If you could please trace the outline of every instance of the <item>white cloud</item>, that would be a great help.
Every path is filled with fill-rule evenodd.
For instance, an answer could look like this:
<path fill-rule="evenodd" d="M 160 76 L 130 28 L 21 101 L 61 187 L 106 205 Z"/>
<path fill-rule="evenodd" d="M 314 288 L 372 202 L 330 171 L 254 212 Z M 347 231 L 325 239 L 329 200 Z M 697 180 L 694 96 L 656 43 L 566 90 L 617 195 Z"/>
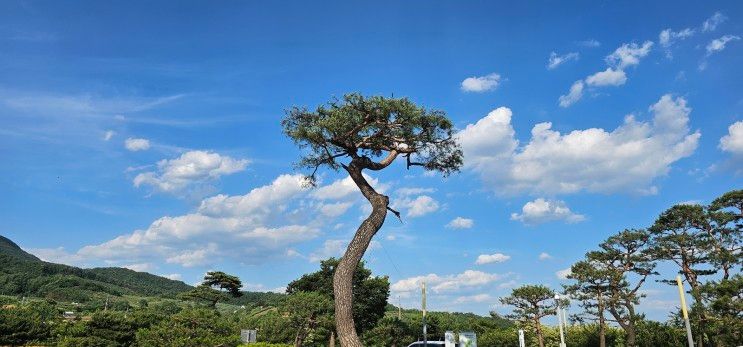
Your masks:
<path fill-rule="evenodd" d="M 397 199 L 392 203 L 392 207 L 396 209 L 406 209 L 407 211 L 406 215 L 409 217 L 418 217 L 437 211 L 441 205 L 433 198 L 427 195 L 421 195 L 414 198 L 409 197 L 405 197 Z"/>
<path fill-rule="evenodd" d="M 532 128 L 530 141 L 520 146 L 511 123 L 511 111 L 507 108 L 500 108 L 474 124 L 470 124 L 457 134 L 464 152 L 466 169 L 479 173 L 485 184 L 495 192 L 502 195 L 513 195 L 519 193 L 543 194 L 576 193 L 581 191 L 598 192 L 626 192 L 645 193 L 657 190 L 652 184 L 654 179 L 667 173 L 673 163 L 692 154 L 696 148 L 701 133 L 690 133 L 688 125 L 690 110 L 684 98 L 664 95 L 650 109 L 654 119 L 646 122 L 637 121 L 633 115 L 626 116 L 623 124 L 610 131 L 599 128 L 592 128 L 561 133 L 552 129 L 552 123 L 539 123 Z"/>
<path fill-rule="evenodd" d="M 116 134 L 115 131 L 111 130 L 108 130 L 104 132 L 103 139 L 104 141 L 108 141 Z"/>
<path fill-rule="evenodd" d="M 545 252 L 543 252 L 539 254 L 538 259 L 541 260 L 547 260 L 552 258 L 553 257 L 549 254 Z"/>
<path fill-rule="evenodd" d="M 573 83 L 568 94 L 560 96 L 558 100 L 561 107 L 568 107 L 580 100 L 583 95 L 585 86 L 593 87 L 614 86 L 619 86 L 625 84 L 628 79 L 624 70 L 627 67 L 639 64 L 641 58 L 645 57 L 650 51 L 653 45 L 653 41 L 646 41 L 641 46 L 636 43 L 623 44 L 612 53 L 604 58 L 609 66 L 606 70 L 595 73 L 585 78 L 585 80 L 579 80 Z"/>
<path fill-rule="evenodd" d="M 441 276 L 433 273 L 427 275 L 411 277 L 406 279 L 399 280 L 391 285 L 390 289 L 394 292 L 400 293 L 416 291 L 420 290 L 424 281 L 428 287 L 435 292 L 451 292 L 456 291 L 464 287 L 476 287 L 491 283 L 499 280 L 503 277 L 498 274 L 494 274 L 473 270 L 467 270 L 459 274 Z"/>
<path fill-rule="evenodd" d="M 728 134 L 722 137 L 719 142 L 719 147 L 724 151 L 737 155 L 743 155 L 743 121 L 738 121 L 728 126 Z"/>
<path fill-rule="evenodd" d="M 322 229 L 335 223 L 334 218 L 316 213 L 318 209 L 318 201 L 305 187 L 303 175 L 281 175 L 267 185 L 256 187 L 246 194 L 233 196 L 219 195 L 202 200 L 197 209 L 190 213 L 178 216 L 168 216 L 157 219 L 146 228 L 121 235 L 101 244 L 85 246 L 73 254 L 67 254 L 63 249 L 53 250 L 43 250 L 38 253 L 52 254 L 69 262 L 82 263 L 100 262 L 126 264 L 150 263 L 162 261 L 187 267 L 204 266 L 228 259 L 244 264 L 259 264 L 272 259 L 292 256 L 290 252 L 294 245 L 319 237 Z"/>
<path fill-rule="evenodd" d="M 465 296 L 460 296 L 455 299 L 454 303 L 458 304 L 467 303 L 482 303 L 487 302 L 496 301 L 491 295 L 487 294 L 477 294 L 473 295 Z"/>
<path fill-rule="evenodd" d="M 601 44 L 598 40 L 592 39 L 588 39 L 583 41 L 578 42 L 579 45 L 592 48 L 599 47 L 601 46 Z"/>
<path fill-rule="evenodd" d="M 557 271 L 555 274 L 557 278 L 563 280 L 567 279 L 567 275 L 568 277 L 572 272 L 571 273 L 571 268 L 568 267 L 568 268 Z"/>
<path fill-rule="evenodd" d="M 723 23 L 728 18 L 719 12 L 716 12 L 702 24 L 702 31 L 704 32 L 715 31 L 719 24 Z"/>
<path fill-rule="evenodd" d="M 618 86 L 622 85 L 626 82 L 627 78 L 625 72 L 622 70 L 616 70 L 610 67 L 604 71 L 598 72 L 586 78 L 586 83 L 590 86 Z"/>
<path fill-rule="evenodd" d="M 157 171 L 145 172 L 138 174 L 133 181 L 135 188 L 146 184 L 152 187 L 157 191 L 167 193 L 178 193 L 185 189 L 194 185 L 203 184 L 213 181 L 222 176 L 244 171 L 249 162 L 245 159 L 235 159 L 212 152 L 206 151 L 189 151 L 174 159 L 165 159 L 157 162 Z"/>
<path fill-rule="evenodd" d="M 401 196 L 406 196 L 417 195 L 436 192 L 434 188 L 430 188 L 410 187 L 405 187 L 395 190 L 395 193 Z"/>
<path fill-rule="evenodd" d="M 639 64 L 641 58 L 645 57 L 650 51 L 653 45 L 653 41 L 646 41 L 641 45 L 634 43 L 624 44 L 615 50 L 613 53 L 606 57 L 606 63 L 619 69 L 623 69 L 630 66 Z"/>
<path fill-rule="evenodd" d="M 182 275 L 178 273 L 175 273 L 171 274 L 164 274 L 159 276 L 164 277 L 169 279 L 178 281 L 182 280 Z"/>
<path fill-rule="evenodd" d="M 581 99 L 583 95 L 584 84 L 582 80 L 577 80 L 579 81 L 574 82 L 570 89 L 569 93 L 565 95 L 561 95 L 559 98 L 559 105 L 562 107 L 567 107 L 573 104 Z"/>
<path fill-rule="evenodd" d="M 664 47 L 667 48 L 674 44 L 676 41 L 683 40 L 690 37 L 694 35 L 695 31 L 690 28 L 686 28 L 679 31 L 673 31 L 670 29 L 666 29 L 662 31 L 659 35 L 659 44 Z"/>
<path fill-rule="evenodd" d="M 740 36 L 730 35 L 725 35 L 721 37 L 713 40 L 706 46 L 707 55 L 708 56 L 717 52 L 724 50 L 727 44 L 731 41 L 740 40 Z"/>
<path fill-rule="evenodd" d="M 311 253 L 308 258 L 310 262 L 319 262 L 327 259 L 331 257 L 335 257 L 338 258 L 342 256 L 348 245 L 350 241 L 348 240 L 333 239 L 329 239 L 324 241 L 322 246 L 318 249 Z M 368 251 L 380 248 L 381 244 L 377 240 L 372 240 L 367 250 Z"/>
<path fill-rule="evenodd" d="M 130 151 L 141 151 L 148 150 L 150 147 L 150 141 L 146 139 L 142 138 L 127 138 L 125 141 L 125 148 Z"/>
<path fill-rule="evenodd" d="M 576 52 L 573 52 L 562 55 L 558 55 L 556 52 L 551 52 L 548 63 L 547 68 L 551 70 L 556 68 L 561 65 L 569 61 L 574 60 L 578 60 L 580 55 Z"/>
<path fill-rule="evenodd" d="M 500 75 L 496 73 L 492 73 L 485 76 L 477 77 L 469 77 L 462 81 L 461 85 L 461 89 L 466 92 L 484 92 L 488 91 L 493 90 L 498 86 L 501 79 Z"/>
<path fill-rule="evenodd" d="M 460 217 L 456 217 L 456 218 L 449 222 L 446 226 L 447 228 L 454 229 L 467 229 L 472 228 L 474 224 L 474 220 L 472 219 Z"/>
<path fill-rule="evenodd" d="M 338 257 L 342 256 L 343 252 L 346 248 L 349 242 L 348 240 L 326 240 L 321 248 L 310 254 L 309 257 L 310 262 L 319 262 L 323 260 L 327 259 L 331 257 Z"/>
<path fill-rule="evenodd" d="M 323 215 L 331 217 L 337 217 L 344 214 L 354 203 L 348 202 L 337 202 L 335 203 L 328 203 L 320 205 L 320 210 Z"/>
<path fill-rule="evenodd" d="M 154 267 L 151 263 L 135 263 L 137 264 L 132 264 L 124 265 L 121 267 L 126 268 L 134 271 L 141 272 L 147 272 L 151 271 Z"/>
<path fill-rule="evenodd" d="M 501 253 L 496 253 L 494 254 L 482 254 L 478 256 L 475 263 L 478 265 L 481 265 L 493 263 L 499 263 L 504 262 L 510 259 L 512 257 Z"/>
<path fill-rule="evenodd" d="M 311 195 L 317 199 L 324 200 L 338 200 L 351 199 L 351 200 L 362 197 L 361 193 L 358 188 L 350 177 L 346 177 L 343 179 L 339 179 L 328 185 L 318 187 L 312 191 Z M 376 179 L 364 174 L 365 179 L 379 192 L 383 193 L 388 189 L 387 185 L 381 183 Z"/>
<path fill-rule="evenodd" d="M 542 198 L 537 199 L 526 203 L 522 208 L 522 214 L 514 213 L 511 214 L 511 219 L 520 221 L 528 225 L 534 225 L 552 221 L 562 220 L 568 223 L 577 223 L 585 220 L 585 216 L 572 212 L 564 201 L 556 200 L 546 200 Z"/>

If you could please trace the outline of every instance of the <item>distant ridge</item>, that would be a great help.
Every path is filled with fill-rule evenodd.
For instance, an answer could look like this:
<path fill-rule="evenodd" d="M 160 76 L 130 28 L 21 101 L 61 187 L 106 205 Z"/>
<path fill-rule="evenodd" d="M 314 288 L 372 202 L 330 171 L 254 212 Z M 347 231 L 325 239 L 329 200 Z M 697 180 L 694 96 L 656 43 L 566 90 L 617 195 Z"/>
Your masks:
<path fill-rule="evenodd" d="M 17 295 L 43 297 L 63 301 L 74 301 L 83 302 L 107 295 L 129 295 L 174 297 L 179 293 L 192 289 L 192 287 L 182 282 L 143 272 L 137 272 L 126 268 L 112 267 L 84 269 L 76 267 L 42 261 L 37 257 L 21 249 L 16 243 L 4 236 L 0 236 L 0 294 L 7 295 Z"/>
<path fill-rule="evenodd" d="M 1 235 L 0 236 L 0 254 L 5 254 L 17 257 L 22 259 L 34 261 L 40 261 L 40 259 L 33 255 L 24 251 L 15 243 L 11 240 Z"/>

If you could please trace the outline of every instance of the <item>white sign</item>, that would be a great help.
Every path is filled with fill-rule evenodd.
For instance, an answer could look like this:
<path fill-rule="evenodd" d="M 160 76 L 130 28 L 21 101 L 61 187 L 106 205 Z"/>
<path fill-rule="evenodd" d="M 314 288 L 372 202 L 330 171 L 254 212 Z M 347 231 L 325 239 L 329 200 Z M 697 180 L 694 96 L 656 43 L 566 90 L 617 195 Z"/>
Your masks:
<path fill-rule="evenodd" d="M 252 330 L 242 329 L 241 332 L 241 341 L 247 343 L 254 343 L 256 342 L 257 334 L 257 330 Z"/>
<path fill-rule="evenodd" d="M 456 347 L 456 344 L 455 335 L 453 331 L 446 331 L 445 334 L 445 347 Z"/>
<path fill-rule="evenodd" d="M 459 335 L 459 347 L 477 347 L 477 343 L 476 334 L 473 332 L 460 332 Z"/>
<path fill-rule="evenodd" d="M 524 330 L 520 329 L 518 330 L 519 338 L 519 347 L 525 347 L 525 341 Z"/>

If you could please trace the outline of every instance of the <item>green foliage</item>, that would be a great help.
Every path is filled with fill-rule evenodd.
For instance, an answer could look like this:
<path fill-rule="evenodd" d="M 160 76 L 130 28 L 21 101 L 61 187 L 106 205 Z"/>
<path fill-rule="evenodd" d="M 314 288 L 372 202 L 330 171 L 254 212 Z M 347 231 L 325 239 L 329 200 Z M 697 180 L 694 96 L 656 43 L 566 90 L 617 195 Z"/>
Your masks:
<path fill-rule="evenodd" d="M 536 320 L 548 315 L 556 315 L 556 306 L 554 303 L 555 292 L 547 287 L 542 285 L 526 285 L 513 289 L 511 295 L 500 299 L 502 304 L 514 306 L 513 314 L 509 315 L 510 318 L 521 321 Z"/>
<path fill-rule="evenodd" d="M 295 340 L 295 344 L 303 346 L 322 346 L 327 342 L 330 332 L 333 328 L 333 304 L 329 297 L 319 292 L 295 292 L 288 296 L 282 308 L 288 318 L 291 328 L 296 331 Z"/>
<path fill-rule="evenodd" d="M 417 340 L 418 330 L 408 322 L 393 316 L 386 316 L 380 320 L 376 326 L 362 334 L 362 340 L 366 346 L 406 346 L 413 341 Z"/>
<path fill-rule="evenodd" d="M 684 329 L 679 326 L 674 326 L 669 324 L 646 320 L 641 320 L 637 322 L 637 342 L 639 347 L 671 347 L 684 346 L 686 343 L 686 335 Z"/>
<path fill-rule="evenodd" d="M 353 314 L 357 332 L 362 335 L 364 331 L 372 328 L 384 315 L 389 295 L 389 282 L 388 277 L 373 277 L 370 270 L 361 262 L 355 271 L 353 279 Z M 333 299 L 333 273 L 339 261 L 335 257 L 321 262 L 321 269 L 316 272 L 304 275 L 299 279 L 288 284 L 286 293 L 307 292 L 317 292 Z"/>
<path fill-rule="evenodd" d="M 701 290 L 702 296 L 708 308 L 710 325 L 710 331 L 714 332 L 712 339 L 719 346 L 726 346 L 739 345 L 743 340 L 743 275 L 737 274 L 730 278 L 708 283 L 702 286 Z"/>
<path fill-rule="evenodd" d="M 85 302 L 99 298 L 104 294 L 108 294 L 116 296 L 127 295 L 134 295 L 151 296 L 155 295 L 172 296 L 192 288 L 183 282 L 171 280 L 150 274 L 122 268 L 105 268 L 83 269 L 65 265 L 44 262 L 20 249 L 16 244 L 6 238 L 0 236 L 0 261 L 3 265 L 0 269 L 0 294 L 44 297 L 60 301 L 66 301 Z"/>
<path fill-rule="evenodd" d="M 220 301 L 226 301 L 228 298 L 226 294 L 214 289 L 209 286 L 204 285 L 200 285 L 187 292 L 182 293 L 178 296 L 183 300 L 187 300 L 207 303 L 210 307 L 216 307 L 216 304 Z"/>
<path fill-rule="evenodd" d="M 242 286 L 241 280 L 236 276 L 230 275 L 225 273 L 221 271 L 209 271 L 205 276 L 202 285 L 214 288 L 219 288 L 220 291 L 224 290 L 231 294 L 234 297 L 238 297 L 242 295 L 240 289 Z"/>
<path fill-rule="evenodd" d="M 29 343 L 42 343 L 51 339 L 54 326 L 60 323 L 61 318 L 57 311 L 52 304 L 42 301 L 37 301 L 24 304 L 13 305 L 0 309 L 0 345 L 23 345 Z"/>
<path fill-rule="evenodd" d="M 446 175 L 459 169 L 463 163 L 461 150 L 453 137 L 453 125 L 443 111 L 429 110 L 418 106 L 406 98 L 387 98 L 380 96 L 365 97 L 354 93 L 345 95 L 342 100 L 334 100 L 326 105 L 320 106 L 314 111 L 299 107 L 294 107 L 287 111 L 282 123 L 285 134 L 306 151 L 297 166 L 316 170 L 321 166 L 327 166 L 337 171 L 342 165 L 336 159 L 345 156 L 353 158 L 362 156 L 372 158 L 380 157 L 384 152 L 393 153 L 391 160 L 399 154 L 406 157 L 409 166 L 414 165 L 421 166 L 428 170 L 440 171 Z M 314 172 L 308 177 L 314 181 Z"/>
<path fill-rule="evenodd" d="M 225 319 L 215 310 L 203 308 L 184 309 L 184 310 L 166 319 L 147 329 L 140 329 L 136 334 L 136 342 L 138 346 L 147 347 L 157 347 L 162 346 L 185 347 L 220 346 L 236 346 L 240 343 L 239 330 L 236 326 Z"/>

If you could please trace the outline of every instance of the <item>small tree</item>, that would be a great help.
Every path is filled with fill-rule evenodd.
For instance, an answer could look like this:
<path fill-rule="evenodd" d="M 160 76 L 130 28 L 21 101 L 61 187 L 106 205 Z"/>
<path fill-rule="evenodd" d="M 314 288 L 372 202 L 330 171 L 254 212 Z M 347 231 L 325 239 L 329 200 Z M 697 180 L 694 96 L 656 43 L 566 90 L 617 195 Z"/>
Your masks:
<path fill-rule="evenodd" d="M 680 273 L 691 288 L 691 294 L 694 299 L 694 320 L 698 327 L 698 346 L 703 347 L 706 334 L 705 324 L 707 319 L 702 299 L 700 288 L 702 284 L 701 276 L 713 274 L 717 271 L 708 266 L 712 247 L 711 241 L 705 228 L 710 225 L 709 216 L 702 205 L 679 204 L 672 207 L 661 214 L 650 229 L 652 244 L 650 250 L 653 258 L 659 260 L 668 260 L 678 265 Z M 675 285 L 675 280 L 670 279 L 662 281 L 671 285 Z"/>
<path fill-rule="evenodd" d="M 627 334 L 627 346 L 636 346 L 636 322 L 643 317 L 636 313 L 635 307 L 639 302 L 641 295 L 639 291 L 649 276 L 655 274 L 655 264 L 648 252 L 650 240 L 650 236 L 646 230 L 628 229 L 610 237 L 599 245 L 601 250 L 587 253 L 587 258 L 599 267 L 609 281 L 605 306 L 608 311 Z M 635 283 L 629 280 L 630 274 Z"/>
<path fill-rule="evenodd" d="M 712 223 L 701 226 L 705 232 L 713 248 L 713 252 L 710 256 L 710 262 L 718 268 L 722 269 L 722 279 L 726 280 L 730 278 L 731 270 L 740 265 L 743 260 L 743 190 L 735 190 L 726 193 L 714 200 L 708 208 L 709 217 Z"/>
<path fill-rule="evenodd" d="M 609 272 L 600 264 L 586 260 L 582 260 L 572 265 L 568 278 L 576 281 L 576 283 L 565 286 L 565 291 L 570 297 L 579 301 L 579 305 L 584 309 L 584 314 L 576 317 L 582 320 L 587 318 L 594 321 L 598 321 L 599 327 L 599 341 L 600 347 L 606 347 L 606 327 L 605 314 L 607 302 L 612 281 Z"/>
<path fill-rule="evenodd" d="M 202 285 L 207 286 L 214 288 L 219 288 L 220 291 L 226 291 L 234 297 L 238 297 L 242 295 L 240 291 L 242 284 L 240 279 L 236 276 L 230 275 L 225 273 L 221 271 L 209 271 L 205 276 Z"/>
<path fill-rule="evenodd" d="M 540 347 L 544 347 L 544 339 L 540 321 L 542 317 L 556 314 L 556 306 L 554 300 L 555 292 L 543 285 L 526 285 L 513 289 L 511 295 L 500 299 L 501 303 L 508 305 L 514 306 L 513 313 L 507 317 L 524 323 L 531 322 L 537 335 Z"/>
<path fill-rule="evenodd" d="M 189 291 L 181 294 L 181 299 L 192 300 L 197 300 L 209 302 L 211 307 L 216 307 L 217 302 L 228 300 L 227 294 L 233 297 L 238 297 L 242 295 L 240 289 L 242 286 L 240 279 L 235 276 L 227 274 L 221 271 L 210 271 L 205 275 L 204 279 L 200 285 Z"/>
<path fill-rule="evenodd" d="M 329 329 L 332 324 L 332 314 L 333 306 L 331 301 L 325 296 L 317 292 L 295 292 L 287 297 L 282 309 L 287 315 L 291 325 L 296 331 L 294 343 L 295 347 L 299 347 L 304 346 L 307 339 L 311 338 L 316 329 Z M 321 336 L 320 340 L 324 340 Z M 314 339 L 316 343 L 318 339 Z"/>
<path fill-rule="evenodd" d="M 384 315 L 388 302 L 390 285 L 387 276 L 372 276 L 372 272 L 361 262 L 357 268 L 353 277 L 353 314 L 356 331 L 361 334 L 368 330 L 373 328 Z M 299 292 L 318 292 L 333 301 L 333 274 L 339 262 L 337 258 L 330 258 L 321 262 L 319 271 L 304 275 L 300 278 L 291 282 L 287 286 L 287 293 L 291 294 Z"/>
<path fill-rule="evenodd" d="M 417 106 L 406 98 L 364 97 L 358 94 L 348 94 L 341 100 L 335 100 L 313 111 L 300 107 L 294 107 L 288 110 L 282 124 L 285 134 L 305 151 L 297 166 L 311 170 L 307 177 L 310 184 L 314 184 L 317 170 L 324 166 L 334 170 L 344 169 L 372 206 L 372 213 L 361 223 L 336 269 L 333 280 L 335 301 L 336 326 L 341 344 L 345 347 L 358 347 L 362 346 L 354 327 L 352 282 L 354 272 L 376 232 L 383 226 L 388 209 L 399 217 L 399 212 L 390 209 L 388 197 L 377 192 L 368 182 L 363 174 L 364 170 L 378 171 L 387 168 L 399 157 L 405 158 L 407 167 L 420 166 L 427 170 L 438 171 L 446 175 L 459 170 L 462 163 L 462 153 L 453 136 L 453 125 L 442 111 L 433 111 Z"/>

